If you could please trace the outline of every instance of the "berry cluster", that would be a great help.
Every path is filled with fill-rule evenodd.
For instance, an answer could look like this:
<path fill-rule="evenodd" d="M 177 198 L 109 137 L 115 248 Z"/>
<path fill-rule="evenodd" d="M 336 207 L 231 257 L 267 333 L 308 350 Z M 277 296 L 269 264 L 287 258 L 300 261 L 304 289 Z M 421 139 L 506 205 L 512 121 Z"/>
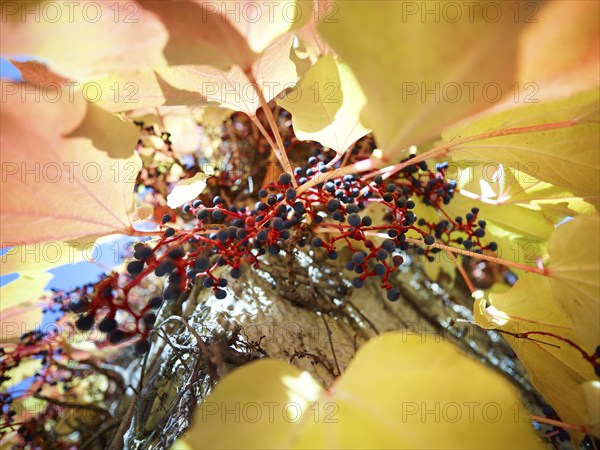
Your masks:
<path fill-rule="evenodd" d="M 411 198 L 418 197 L 426 204 L 442 211 L 454 195 L 455 182 L 445 180 L 446 164 L 439 164 L 431 171 L 425 162 L 406 166 L 393 180 L 385 180 L 380 174 L 371 180 L 356 174 L 331 177 L 330 156 L 316 149 L 305 165 L 294 168 L 295 189 L 291 174 L 282 173 L 277 180 L 259 189 L 255 205 L 226 205 L 225 199 L 217 194 L 211 201 L 196 200 L 182 206 L 182 216 L 188 219 L 188 226 L 176 226 L 177 219 L 164 214 L 160 239 L 153 246 L 138 242 L 134 247 L 134 260 L 127 264 L 128 281 L 125 285 L 119 284 L 119 275 L 113 274 L 96 284 L 92 293 L 80 296 L 71 301 L 70 309 L 80 315 L 76 322 L 78 329 L 86 331 L 96 325 L 112 345 L 137 336 L 135 351 L 141 354 L 149 350 L 148 334 L 157 318 L 154 312 L 165 301 L 175 301 L 194 284 L 212 290 L 217 299 L 225 299 L 228 281 L 217 268 L 227 266 L 229 278 L 238 279 L 246 267 L 257 267 L 263 255 L 278 255 L 292 244 L 292 248 L 312 247 L 313 253 L 324 252 L 328 260 L 336 260 L 342 248 L 347 248 L 353 255 L 344 267 L 355 274 L 351 284 L 359 290 L 368 278 L 378 277 L 390 301 L 398 300 L 401 292 L 390 283 L 391 275 L 405 262 L 402 253 L 414 245 L 407 241 L 407 233 L 412 231 L 427 247 L 417 246 L 417 252 L 431 259 L 439 250 L 434 243 L 457 243 L 476 252 L 497 249 L 495 242 L 485 245 L 480 241 L 485 235 L 485 222 L 477 219 L 478 209 L 474 208 L 464 217 L 446 218 L 437 223 L 429 223 L 419 219 L 414 211 L 415 203 Z M 128 299 L 129 292 L 150 274 L 166 278 L 162 295 L 154 297 L 138 310 L 132 308 Z M 366 210 L 371 203 L 378 203 L 388 208 L 388 223 L 376 224 Z M 118 312 L 126 313 L 134 322 L 126 331 L 120 326 L 116 316 Z M 322 177 L 324 181 L 306 189 L 301 187 L 316 177 Z"/>

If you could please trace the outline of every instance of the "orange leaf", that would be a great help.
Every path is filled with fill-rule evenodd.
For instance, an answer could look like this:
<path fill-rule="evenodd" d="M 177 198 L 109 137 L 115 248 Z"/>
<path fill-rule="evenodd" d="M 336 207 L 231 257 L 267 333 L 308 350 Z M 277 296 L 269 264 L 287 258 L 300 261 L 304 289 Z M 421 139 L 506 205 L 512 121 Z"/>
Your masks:
<path fill-rule="evenodd" d="M 2 151 L 0 157 L 3 170 L 3 188 L 0 195 L 2 205 L 0 230 L 4 246 L 69 239 L 92 235 L 104 235 L 118 232 L 125 233 L 130 229 L 129 213 L 133 205 L 133 186 L 141 166 L 140 158 L 132 151 L 139 136 L 136 128 L 65 89 L 40 90 L 29 84 L 1 83 L 3 95 L 0 144 Z"/>

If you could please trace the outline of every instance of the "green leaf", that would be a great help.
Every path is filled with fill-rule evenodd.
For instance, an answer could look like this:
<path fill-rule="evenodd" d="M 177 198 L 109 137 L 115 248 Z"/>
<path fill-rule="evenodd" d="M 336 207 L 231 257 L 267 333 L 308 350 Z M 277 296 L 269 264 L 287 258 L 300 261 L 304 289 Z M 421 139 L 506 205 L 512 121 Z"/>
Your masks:
<path fill-rule="evenodd" d="M 348 66 L 338 61 L 331 55 L 327 55 L 318 60 L 303 77 L 298 86 L 276 103 L 289 111 L 292 115 L 292 122 L 295 134 L 299 139 L 316 141 L 327 147 L 334 149 L 339 154 L 344 153 L 352 144 L 370 131 L 360 124 L 360 113 L 366 102 L 363 92 Z"/>
<path fill-rule="evenodd" d="M 596 204 L 600 195 L 600 189 L 597 181 L 600 175 L 600 155 L 597 148 L 599 127 L 598 116 L 600 96 L 595 90 L 574 95 L 566 99 L 526 105 L 499 112 L 493 112 L 463 123 L 444 132 L 443 137 L 445 141 L 452 144 L 452 156 L 455 161 L 483 161 L 499 163 L 522 171 L 552 185 L 564 187 L 575 195 Z M 505 135 L 500 135 L 510 129 L 517 130 Z M 485 137 L 492 133 L 495 137 Z"/>
<path fill-rule="evenodd" d="M 342 377 L 326 392 L 308 375 L 280 361 L 262 360 L 244 366 L 222 380 L 196 411 L 193 425 L 184 440 L 190 448 L 334 448 L 338 449 L 361 448 L 465 448 L 543 448 L 543 444 L 525 419 L 526 413 L 510 383 L 488 368 L 460 353 L 453 344 L 432 336 L 425 338 L 399 333 L 387 333 L 371 340 L 360 349 Z"/>
<path fill-rule="evenodd" d="M 452 7 L 452 18 L 459 16 L 457 20 L 446 20 L 441 9 L 445 7 L 443 2 L 434 4 L 381 1 L 333 1 L 335 13 L 329 20 L 323 20 L 318 27 L 319 32 L 351 68 L 366 95 L 368 103 L 363 113 L 363 124 L 373 130 L 377 142 L 388 158 L 397 158 L 409 146 L 438 135 L 441 129 L 462 118 L 493 105 L 483 87 L 492 83 L 508 96 L 516 74 L 514 65 L 519 31 L 523 25 L 505 13 L 496 23 L 492 23 L 482 14 L 484 6 L 473 8 L 472 15 L 464 6 Z M 438 13 L 423 14 L 425 8 L 432 9 Z"/>

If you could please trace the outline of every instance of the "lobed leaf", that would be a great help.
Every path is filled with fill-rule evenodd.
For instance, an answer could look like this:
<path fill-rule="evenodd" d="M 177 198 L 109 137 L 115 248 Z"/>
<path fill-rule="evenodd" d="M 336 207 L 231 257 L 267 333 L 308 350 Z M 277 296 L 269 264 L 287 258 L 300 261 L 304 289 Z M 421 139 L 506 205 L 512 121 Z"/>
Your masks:
<path fill-rule="evenodd" d="M 518 35 L 523 23 L 505 14 L 494 24 L 483 15 L 484 5 L 468 14 L 464 11 L 452 15 L 453 20 L 440 20 L 440 8 L 444 7 L 444 3 L 436 3 L 431 9 L 438 9 L 437 14 L 422 14 L 426 4 L 408 4 L 404 2 L 372 1 L 333 2 L 335 15 L 319 24 L 318 31 L 351 68 L 366 95 L 368 102 L 362 116 L 364 125 L 373 130 L 378 145 L 389 159 L 399 157 L 405 149 L 437 135 L 442 128 L 464 117 L 487 108 L 493 103 L 484 91 L 484 86 L 492 83 L 499 88 L 501 94 L 508 95 L 514 77 Z"/>
<path fill-rule="evenodd" d="M 308 374 L 280 361 L 262 360 L 244 366 L 222 380 L 199 407 L 192 426 L 184 441 L 191 448 L 478 448 L 544 448 L 527 421 L 515 420 L 512 411 L 522 407 L 510 384 L 489 369 L 463 355 L 450 343 L 431 338 L 427 343 L 423 338 L 390 332 L 370 341 L 360 349 L 346 371 L 328 391 L 324 391 Z M 493 418 L 491 410 L 482 411 L 490 404 L 494 405 Z"/>
<path fill-rule="evenodd" d="M 565 99 L 525 105 L 499 112 L 491 112 L 448 129 L 443 134 L 444 141 L 451 144 L 453 160 L 460 161 L 493 162 L 516 168 L 543 181 L 566 189 L 575 195 L 597 205 L 600 191 L 597 181 L 600 175 L 600 155 L 597 150 L 597 141 L 599 126 L 598 118 L 600 94 L 595 90 L 577 94 Z"/>
<path fill-rule="evenodd" d="M 281 99 L 277 103 L 292 114 L 292 122 L 295 135 L 302 140 L 316 141 L 327 147 L 334 149 L 338 154 L 342 154 L 356 141 L 370 131 L 360 124 L 360 113 L 366 102 L 364 95 L 350 68 L 330 55 L 326 55 L 319 60 L 306 72 L 298 85 Z"/>
<path fill-rule="evenodd" d="M 36 97 L 24 95 L 26 88 L 31 92 L 32 87 L 24 84 L 1 83 L 4 95 L 3 112 L 0 123 L 4 131 L 0 137 L 2 166 L 6 168 L 4 183 L 0 196 L 2 204 L 0 229 L 4 245 L 23 245 L 37 242 L 58 241 L 86 236 L 128 232 L 130 228 L 129 214 L 133 204 L 133 187 L 141 165 L 139 158 L 133 150 L 138 138 L 138 133 L 135 127 L 77 96 L 70 99 L 68 92 L 59 89 L 53 93 L 59 97 L 58 101 L 50 101 L 49 93 Z M 35 126 L 30 122 L 35 117 Z"/>

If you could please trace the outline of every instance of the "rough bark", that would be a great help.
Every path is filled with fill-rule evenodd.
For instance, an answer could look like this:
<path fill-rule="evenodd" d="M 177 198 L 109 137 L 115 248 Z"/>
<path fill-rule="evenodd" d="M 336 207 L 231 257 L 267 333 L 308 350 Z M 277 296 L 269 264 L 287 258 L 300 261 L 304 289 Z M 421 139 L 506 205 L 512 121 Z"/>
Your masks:
<path fill-rule="evenodd" d="M 167 448 L 187 427 L 196 404 L 210 392 L 211 386 L 232 369 L 255 359 L 268 356 L 288 361 L 309 372 L 326 387 L 347 367 L 358 347 L 377 334 L 392 330 L 421 336 L 423 340 L 446 339 L 454 343 L 474 358 L 490 366 L 514 383 L 531 411 L 538 415 L 545 402 L 531 386 L 524 369 L 502 337 L 492 332 L 486 332 L 468 323 L 455 323 L 456 319 L 471 320 L 472 299 L 460 285 L 447 290 L 427 280 L 418 264 L 405 263 L 393 283 L 401 289 L 402 297 L 398 302 L 390 302 L 376 283 L 367 283 L 361 291 L 352 289 L 349 282 L 341 278 L 339 266 L 314 263 L 302 255 L 272 258 L 258 270 L 249 270 L 239 281 L 230 280 L 228 298 L 216 301 L 211 290 L 195 288 L 185 301 L 167 306 L 160 317 L 179 316 L 185 318 L 190 328 L 178 319 L 171 319 L 161 327 L 152 352 L 142 366 L 138 360 L 129 367 L 132 386 L 137 386 L 137 393 L 121 400 L 118 410 L 123 420 L 113 439 L 112 448 L 144 449 L 153 448 Z"/>

